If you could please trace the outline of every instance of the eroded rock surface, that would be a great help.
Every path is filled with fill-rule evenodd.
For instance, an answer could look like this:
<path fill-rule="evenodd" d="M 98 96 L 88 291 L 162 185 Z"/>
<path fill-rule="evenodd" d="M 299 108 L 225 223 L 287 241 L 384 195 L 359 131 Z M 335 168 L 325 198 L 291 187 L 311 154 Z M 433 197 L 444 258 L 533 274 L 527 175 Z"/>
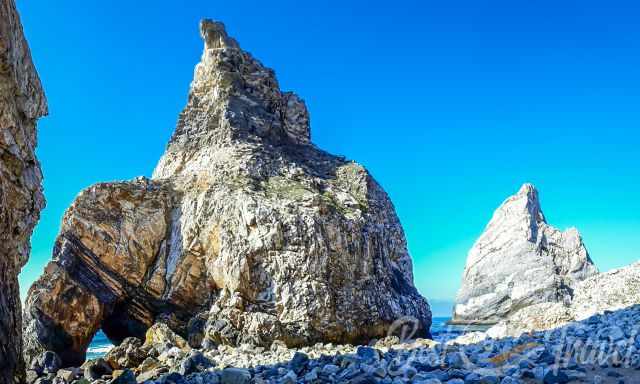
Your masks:
<path fill-rule="evenodd" d="M 130 336 L 141 338 L 153 323 L 163 322 L 191 343 L 249 344 L 268 346 L 277 339 L 292 347 L 317 342 L 361 342 L 384 335 L 394 320 L 407 315 L 419 320 L 419 334 L 427 335 L 432 317 L 427 302 L 413 286 L 412 265 L 401 226 L 389 197 L 361 165 L 326 153 L 310 143 L 309 115 L 303 100 L 294 94 L 280 91 L 274 72 L 244 52 L 219 23 L 204 20 L 200 28 L 206 46 L 195 72 L 187 103 L 168 146 L 150 180 L 142 178 L 127 182 L 97 184 L 82 192 L 65 214 L 52 259 L 43 276 L 30 288 L 26 312 L 27 358 L 48 349 L 57 352 L 66 364 L 79 364 L 92 337 L 100 327 L 116 343 Z"/>
<path fill-rule="evenodd" d="M 577 284 L 574 290 L 573 298 L 570 304 L 554 303 L 543 303 L 522 309 L 494 326 L 487 331 L 487 335 L 495 338 L 511 336 L 516 337 L 525 332 L 545 330 L 560 327 L 572 322 L 586 319 L 592 316 L 629 308 L 640 303 L 640 263 L 635 263 L 625 267 L 594 275 Z"/>
<path fill-rule="evenodd" d="M 541 208 L 537 190 L 530 184 L 524 184 L 517 194 L 509 198 L 497 209 L 485 230 L 469 252 L 460 289 L 457 296 L 453 317 L 453 322 L 464 323 L 495 323 L 520 309 L 536 304 L 550 302 L 568 303 L 572 300 L 574 287 L 584 279 L 597 273 L 597 269 L 592 262 L 577 230 L 573 228 L 563 232 L 551 226 L 547 223 Z"/>
<path fill-rule="evenodd" d="M 35 155 L 36 137 L 36 120 L 47 113 L 47 105 L 40 81 L 33 64 L 17 11 L 13 0 L 0 0 L 0 219 L 0 383 L 12 383 L 21 376 L 21 306 L 17 276 L 28 259 L 30 251 L 30 237 L 33 229 L 39 218 L 39 214 L 45 203 L 41 185 L 42 177 L 40 167 Z"/>

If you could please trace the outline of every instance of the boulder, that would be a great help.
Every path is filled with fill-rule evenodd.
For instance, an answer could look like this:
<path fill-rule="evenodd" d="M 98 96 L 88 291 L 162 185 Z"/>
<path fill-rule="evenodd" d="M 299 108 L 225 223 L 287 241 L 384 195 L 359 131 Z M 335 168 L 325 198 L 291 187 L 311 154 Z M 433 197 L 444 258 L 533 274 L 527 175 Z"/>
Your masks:
<path fill-rule="evenodd" d="M 60 369 L 55 376 L 61 379 L 66 383 L 70 383 L 74 381 L 82 372 L 79 368 L 70 368 L 66 369 Z"/>
<path fill-rule="evenodd" d="M 21 316 L 21 303 L 18 282 L 18 274 L 28 259 L 30 252 L 30 238 L 45 203 L 41 185 L 42 175 L 35 151 L 37 141 L 36 122 L 38 118 L 47 114 L 47 102 L 26 41 L 14 0 L 0 0 L 0 218 L 0 384 L 13 383 L 15 379 L 24 380 L 24 365 L 22 361 Z"/>
<path fill-rule="evenodd" d="M 36 358 L 31 361 L 30 369 L 35 371 L 39 374 L 44 374 L 55 373 L 62 367 L 62 363 L 60 358 L 55 352 L 49 351 L 45 351 Z"/>
<path fill-rule="evenodd" d="M 251 379 L 251 374 L 247 369 L 239 368 L 225 368 L 221 373 L 221 381 L 220 379 L 221 384 L 246 384 L 250 383 Z"/>
<path fill-rule="evenodd" d="M 85 379 L 93 381 L 99 379 L 104 376 L 112 374 L 113 370 L 109 364 L 102 358 L 99 358 L 94 360 L 90 360 L 84 363 L 82 367 Z"/>
<path fill-rule="evenodd" d="M 549 225 L 541 209 L 538 192 L 532 184 L 524 184 L 516 195 L 508 198 L 495 212 L 491 220 L 468 254 L 461 286 L 456 299 L 452 322 L 464 324 L 494 324 L 521 309 L 535 304 L 553 302 L 568 304 L 572 299 L 574 289 L 579 282 L 598 273 L 577 230 L 572 228 L 563 232 Z"/>
<path fill-rule="evenodd" d="M 137 367 L 145 360 L 146 356 L 145 349 L 141 348 L 143 344 L 141 340 L 133 337 L 131 337 L 126 339 L 119 345 L 111 349 L 104 358 L 112 368 L 116 369 L 133 368 Z"/>
<path fill-rule="evenodd" d="M 110 384 L 137 384 L 136 378 L 133 372 L 127 369 L 124 370 L 117 373 L 117 375 L 114 371 L 113 379 L 110 382 Z"/>
<path fill-rule="evenodd" d="M 185 376 L 195 372 L 200 372 L 204 371 L 209 368 L 213 367 L 213 363 L 199 351 L 193 350 L 186 359 L 181 362 L 179 369 L 179 373 Z"/>
<path fill-rule="evenodd" d="M 140 178 L 126 182 L 101 183 L 82 191 L 65 214 L 51 260 L 42 277 L 30 288 L 26 311 L 28 356 L 34 356 L 45 348 L 57 351 L 68 365 L 83 362 L 87 346 L 98 328 L 118 344 L 127 337 L 143 338 L 148 328 L 160 322 L 195 345 L 201 342 L 238 345 L 245 343 L 268 347 L 276 339 L 290 346 L 312 345 L 317 342 L 360 343 L 384 336 L 396 319 L 407 316 L 417 319 L 418 336 L 427 336 L 432 316 L 427 302 L 416 290 L 404 233 L 389 197 L 362 165 L 322 151 L 310 142 L 309 113 L 301 97 L 280 90 L 275 74 L 246 52 L 226 32 L 223 24 L 207 20 L 200 23 L 205 49 L 195 72 L 187 103 L 168 146 L 150 179 Z"/>
<path fill-rule="evenodd" d="M 171 330 L 168 325 L 161 323 L 156 323 L 147 330 L 143 347 L 148 350 L 154 347 L 160 354 L 165 350 L 176 347 L 177 348 L 185 351 L 190 348 L 186 340 Z"/>

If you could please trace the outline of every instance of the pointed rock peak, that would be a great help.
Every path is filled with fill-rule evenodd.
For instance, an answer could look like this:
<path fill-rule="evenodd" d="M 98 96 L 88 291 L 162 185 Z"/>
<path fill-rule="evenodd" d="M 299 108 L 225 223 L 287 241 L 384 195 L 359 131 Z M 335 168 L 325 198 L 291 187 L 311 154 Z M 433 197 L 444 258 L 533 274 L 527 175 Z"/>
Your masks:
<path fill-rule="evenodd" d="M 510 216 L 526 216 L 532 221 L 540 223 L 546 223 L 546 220 L 542 211 L 538 191 L 534 185 L 530 183 L 524 183 L 516 194 L 508 198 L 498 209 L 492 221 L 499 217 Z"/>
<path fill-rule="evenodd" d="M 235 48 L 239 48 L 238 43 L 233 39 L 228 36 L 225 26 L 222 22 L 215 21 L 210 19 L 203 19 L 200 23 L 200 30 L 201 36 L 205 42 L 205 49 Z"/>
<path fill-rule="evenodd" d="M 529 183 L 524 183 L 520 188 L 518 192 L 518 195 L 525 195 L 530 196 L 533 198 L 537 198 L 538 191 L 537 190 L 533 184 Z"/>
<path fill-rule="evenodd" d="M 228 36 L 223 23 L 204 19 L 200 24 L 200 32 L 204 42 L 204 50 L 200 61 L 196 66 L 187 104 L 180 116 L 177 126 L 166 151 L 154 173 L 154 177 L 169 177 L 177 174 L 208 172 L 212 162 L 204 157 L 222 148 L 231 148 L 238 144 L 248 144 L 256 148 L 265 144 L 277 146 L 288 145 L 305 145 L 310 143 L 309 113 L 303 100 L 293 93 L 280 90 L 274 71 L 252 57 L 249 53 L 242 50 L 236 40 Z"/>

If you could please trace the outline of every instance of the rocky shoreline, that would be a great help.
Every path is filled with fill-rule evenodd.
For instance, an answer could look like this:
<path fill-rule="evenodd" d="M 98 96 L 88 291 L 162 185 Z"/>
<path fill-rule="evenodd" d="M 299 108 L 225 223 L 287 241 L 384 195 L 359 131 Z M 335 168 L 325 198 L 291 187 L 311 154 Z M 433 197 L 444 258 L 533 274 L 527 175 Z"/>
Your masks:
<path fill-rule="evenodd" d="M 243 345 L 238 347 L 206 345 L 201 348 L 190 348 L 185 340 L 174 334 L 167 326 L 157 325 L 149 329 L 145 341 L 131 338 L 109 352 L 104 358 L 89 361 L 77 368 L 62 368 L 58 357 L 52 352 L 46 352 L 33 362 L 27 374 L 29 384 L 70 383 L 124 384 L 145 383 L 149 384 L 186 383 L 200 384 L 283 383 L 390 383 L 452 384 L 581 383 L 636 383 L 640 378 L 640 305 L 612 312 L 608 311 L 552 330 L 529 332 L 517 336 L 497 339 L 486 337 L 482 340 L 469 343 L 469 334 L 445 343 L 424 339 L 401 340 L 395 336 L 387 337 L 365 346 L 322 344 L 301 348 L 288 348 L 280 342 L 274 342 L 270 348 Z"/>

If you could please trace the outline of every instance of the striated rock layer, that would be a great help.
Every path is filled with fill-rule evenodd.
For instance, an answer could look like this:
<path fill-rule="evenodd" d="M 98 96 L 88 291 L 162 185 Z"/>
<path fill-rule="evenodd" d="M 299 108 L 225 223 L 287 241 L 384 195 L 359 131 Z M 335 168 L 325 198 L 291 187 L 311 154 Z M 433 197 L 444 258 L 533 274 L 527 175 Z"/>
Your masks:
<path fill-rule="evenodd" d="M 175 132 L 151 179 L 98 184 L 81 192 L 64 216 L 51 261 L 44 275 L 31 287 L 27 301 L 25 337 L 27 359 L 46 349 L 59 352 L 65 364 L 76 364 L 84 360 L 86 347 L 99 328 L 117 343 L 129 336 L 141 337 L 152 324 L 163 321 L 193 344 L 210 343 L 267 345 L 278 339 L 293 347 L 318 341 L 355 343 L 386 335 L 389 326 L 402 315 L 417 318 L 420 334 L 427 335 L 431 320 L 429 305 L 413 286 L 412 264 L 401 225 L 386 193 L 361 165 L 323 152 L 310 143 L 309 115 L 303 101 L 296 94 L 280 91 L 274 72 L 244 52 L 219 23 L 204 20 L 200 28 L 206 47 L 195 72 L 186 107 L 181 114 Z"/>
<path fill-rule="evenodd" d="M 0 0 L 0 218 L 0 384 L 12 382 L 21 376 L 21 306 L 17 276 L 20 270 L 28 259 L 30 251 L 30 237 L 33 229 L 39 218 L 39 214 L 44 205 L 44 199 L 41 185 L 42 177 L 38 161 L 35 156 L 36 136 L 36 120 L 47 113 L 47 105 L 40 81 L 31 59 L 30 53 L 13 0 Z"/>
<path fill-rule="evenodd" d="M 563 232 L 548 225 L 541 209 L 537 190 L 530 184 L 524 184 L 517 194 L 509 198 L 497 209 L 485 230 L 469 252 L 460 289 L 458 293 L 452 321 L 456 323 L 495 323 L 524 307 L 547 302 L 570 302 L 577 283 L 584 279 L 597 273 L 597 269 L 592 262 L 577 230 L 573 228 Z"/>

